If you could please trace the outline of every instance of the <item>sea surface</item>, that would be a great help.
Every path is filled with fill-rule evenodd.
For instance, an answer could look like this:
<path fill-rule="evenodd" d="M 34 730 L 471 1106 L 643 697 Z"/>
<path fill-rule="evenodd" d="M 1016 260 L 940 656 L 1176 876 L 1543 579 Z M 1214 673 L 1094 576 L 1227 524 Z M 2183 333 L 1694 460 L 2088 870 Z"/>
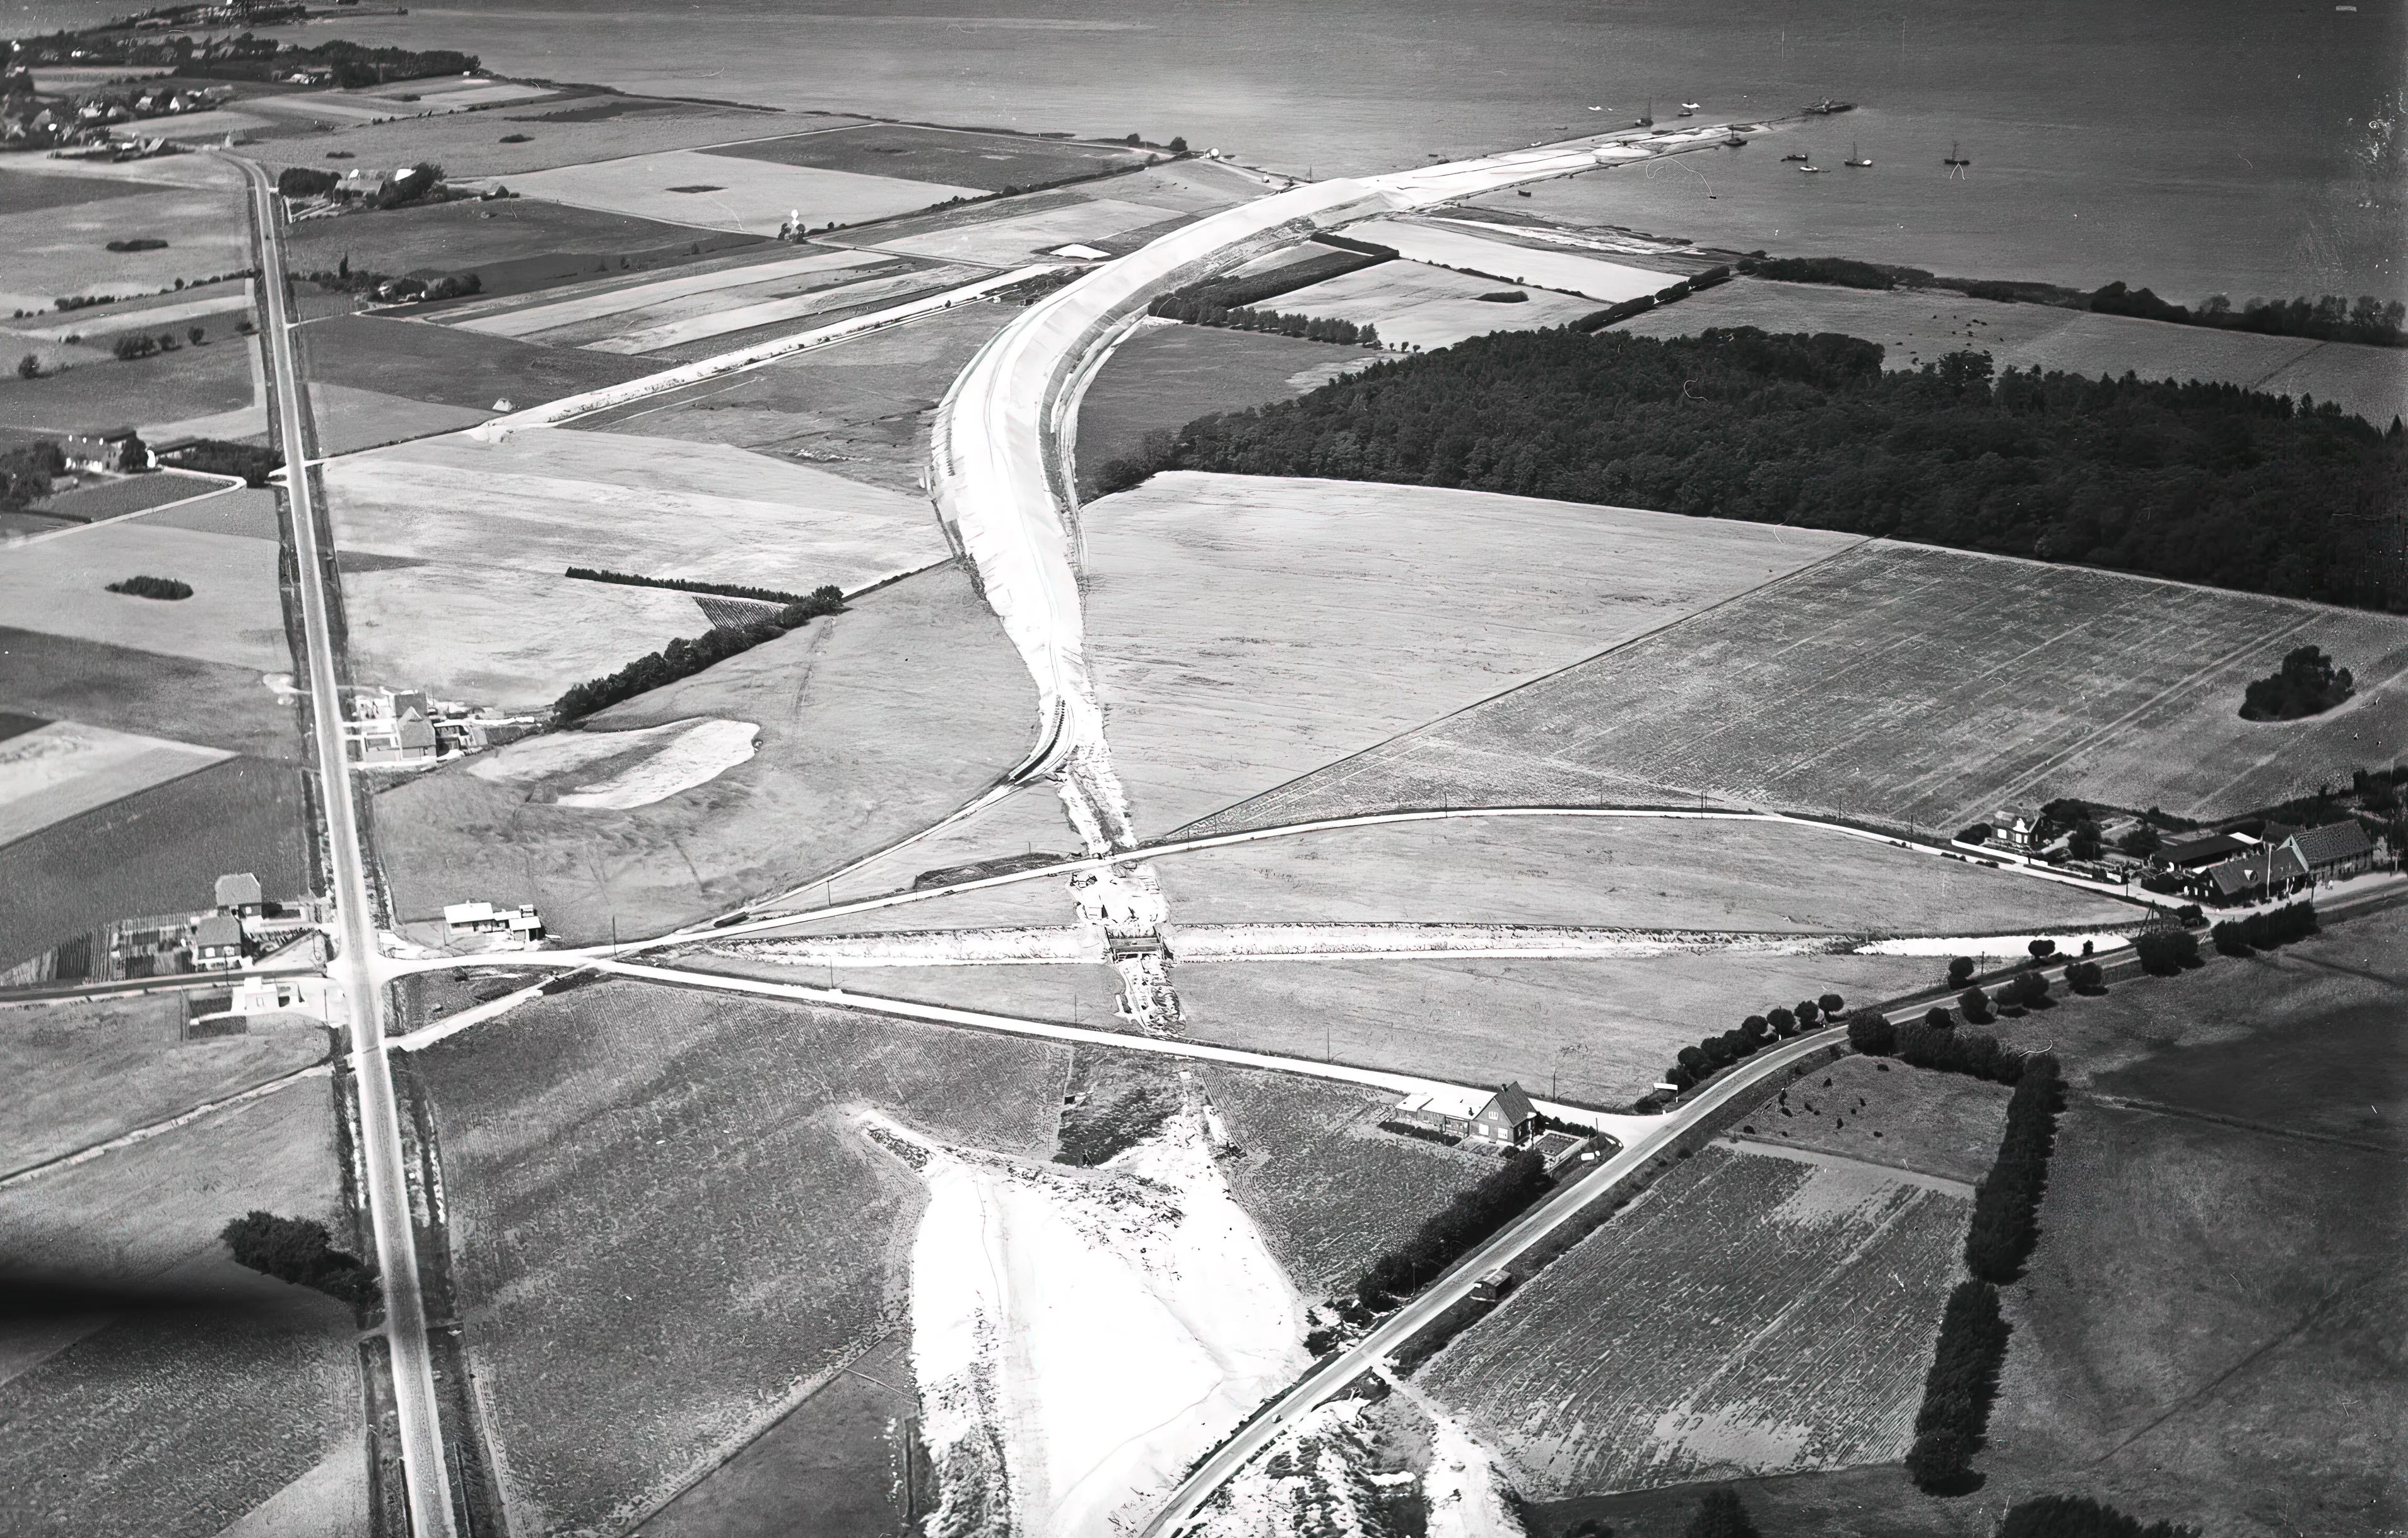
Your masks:
<path fill-rule="evenodd" d="M 501 72 L 775 106 L 1039 131 L 1184 137 L 1271 168 L 1323 177 L 1392 168 L 1626 123 L 1648 108 L 1665 124 L 1686 100 L 1706 119 L 1778 117 L 1828 95 L 1860 103 L 1856 111 L 1799 125 L 1774 142 L 1585 177 L 1521 204 L 1728 248 L 1899 261 L 1958 276 L 2034 279 L 2093 286 L 2117 278 L 2177 299 L 2331 293 L 2408 298 L 2401 119 L 2408 114 L 2408 0 L 2359 0 L 2355 7 L 2285 0 L 1954 0 L 1903 5 L 1826 0 L 514 0 L 495 6 L 412 6 L 406 17 L 358 17 L 278 34 L 469 50 Z M 123 11 L 129 2 L 0 0 L 0 21 L 18 35 Z M 1794 149 L 1831 169 L 1809 177 L 1778 157 Z M 1955 177 L 1940 163 L 1957 146 L 1973 165 Z M 1854 150 L 1874 165 L 1842 167 Z"/>

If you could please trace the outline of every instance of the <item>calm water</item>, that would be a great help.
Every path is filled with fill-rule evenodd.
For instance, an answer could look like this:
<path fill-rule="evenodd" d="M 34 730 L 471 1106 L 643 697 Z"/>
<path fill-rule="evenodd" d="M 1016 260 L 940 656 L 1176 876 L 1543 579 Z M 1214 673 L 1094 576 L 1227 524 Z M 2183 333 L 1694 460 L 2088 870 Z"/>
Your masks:
<path fill-rule="evenodd" d="M 2357 11 L 2259 0 L 1961 0 L 1913 6 L 1820 0 L 1491 0 L 1475 6 L 1418 0 L 807 0 L 810 9 L 750 0 L 557 0 L 486 7 L 413 7 L 409 17 L 313 25 L 305 35 L 467 49 L 500 71 L 790 107 L 837 108 L 948 122 L 1185 137 L 1270 166 L 1325 175 L 1388 168 L 1626 122 L 1652 100 L 1662 122 L 1686 98 L 1713 116 L 1772 116 L 1829 93 L 1864 107 L 1779 144 L 1583 179 L 1525 203 L 1723 245 L 1906 261 L 1957 275 L 2033 278 L 2091 285 L 2119 277 L 2179 298 L 2325 292 L 2404 296 L 2401 117 L 2408 114 L 2408 0 L 2360 0 Z M 0 3 L 12 32 L 92 19 L 128 5 Z M 1800 146 L 1834 170 L 1800 177 L 1777 155 Z M 1955 141 L 1975 161 L 1970 177 L 1952 181 L 1939 163 Z M 1877 164 L 1866 172 L 1838 169 L 1853 140 Z"/>

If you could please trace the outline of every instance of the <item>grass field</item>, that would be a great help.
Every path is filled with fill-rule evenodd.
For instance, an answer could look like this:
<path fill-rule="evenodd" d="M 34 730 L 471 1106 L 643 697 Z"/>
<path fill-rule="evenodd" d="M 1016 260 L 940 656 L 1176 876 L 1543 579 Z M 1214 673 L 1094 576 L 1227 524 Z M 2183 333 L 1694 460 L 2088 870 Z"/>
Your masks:
<path fill-rule="evenodd" d="M 1092 243 L 1176 218 L 1182 210 L 1124 200 L 1138 195 L 1116 180 L 1099 184 L 1096 193 L 1056 193 L 1026 200 L 1009 200 L 957 211 L 928 230 L 878 227 L 828 237 L 832 241 L 950 262 L 957 261 L 999 267 L 1017 266 L 1068 243 Z"/>
<path fill-rule="evenodd" d="M 330 458 L 420 438 L 454 432 L 481 424 L 494 414 L 491 410 L 421 401 L 375 391 L 313 381 L 308 390 L 320 453 Z"/>
<path fill-rule="evenodd" d="M 304 368 L 313 387 L 321 381 L 483 411 L 504 397 L 521 409 L 640 376 L 655 368 L 647 361 L 570 349 L 553 349 L 435 325 L 372 316 L 342 315 L 299 326 Z"/>
<path fill-rule="evenodd" d="M 770 236 L 797 209 L 809 227 L 854 224 L 915 211 L 950 199 L 981 195 L 979 188 L 680 150 L 672 150 L 586 165 L 568 165 L 519 175 L 510 187 L 523 196 L 685 226 Z"/>
<path fill-rule="evenodd" d="M 13 551 L 0 568 L 0 624 L 263 673 L 292 669 L 279 594 L 278 550 L 262 541 L 131 520 L 76 532 Z M 187 599 L 165 601 L 106 592 L 108 583 L 138 574 L 181 579 L 194 589 Z"/>
<path fill-rule="evenodd" d="M 2105 923 L 2134 916 L 2131 906 L 2035 880 L 1788 825 L 1641 820 L 1494 818 L 1360 826 L 1164 856 L 1154 861 L 1176 923 L 1418 922 L 1622 926 L 1756 931 L 1985 934 L 2034 926 Z"/>
<path fill-rule="evenodd" d="M 1455 225 L 1403 220 L 1374 220 L 1356 227 L 1354 232 L 1359 238 L 1396 249 L 1407 261 L 1438 266 L 1518 284 L 1533 284 L 1606 305 L 1655 293 L 1677 280 L 1672 273 L 1618 263 L 1561 250 L 1540 249 L 1490 238 Z"/>
<path fill-rule="evenodd" d="M 1594 300 L 1541 288 L 1530 288 L 1411 261 L 1393 261 L 1341 275 L 1279 296 L 1268 306 L 1280 310 L 1374 325 L 1383 343 L 1435 350 L 1492 331 L 1544 328 L 1565 324 L 1599 308 Z M 1492 302 L 1479 295 L 1520 292 L 1528 296 L 1521 302 Z"/>
<path fill-rule="evenodd" d="M 989 613 L 950 566 L 902 582 L 864 598 L 853 609 L 592 718 L 594 729 L 638 727 L 705 716 L 756 723 L 762 730 L 754 756 L 696 790 L 622 813 L 539 804 L 529 785 L 498 783 L 447 768 L 385 792 L 377 800 L 380 846 L 402 917 L 426 918 L 468 891 L 495 901 L 538 901 L 553 933 L 587 941 L 608 937 L 614 913 L 625 935 L 652 934 L 801 882 L 931 823 L 987 787 L 1026 750 L 1031 712 L 1027 677 Z"/>
<path fill-rule="evenodd" d="M 33 510 L 89 523 L 113 518 L 223 490 L 225 482 L 169 470 L 119 479 L 94 481 L 57 494 L 36 505 Z"/>
<path fill-rule="evenodd" d="M 184 740 L 263 758 L 294 760 L 301 755 L 294 709 L 265 687 L 258 671 L 9 626 L 0 626 L 0 709 L 53 719 L 65 718 L 111 728 Z"/>
<path fill-rule="evenodd" d="M 787 248 L 755 248 L 734 256 L 692 265 L 673 277 L 600 277 L 543 294 L 475 301 L 447 308 L 439 317 L 444 323 L 492 335 L 542 339 L 557 345 L 579 345 L 610 337 L 634 326 L 723 307 L 731 301 L 719 297 L 724 292 L 776 283 L 797 291 L 815 282 L 838 282 L 867 268 L 899 268 L 900 260 L 883 260 L 872 253 L 811 250 L 804 255 L 785 254 Z M 766 249 L 780 253 L 765 259 L 756 254 Z"/>
<path fill-rule="evenodd" d="M 1140 152 L 1029 137 L 882 123 L 734 145 L 709 151 L 714 155 L 999 192 L 1008 187 L 1028 188 L 1131 165 L 1144 158 Z"/>
<path fill-rule="evenodd" d="M 832 324 L 854 315 L 876 311 L 987 275 L 982 269 L 898 262 L 882 271 L 802 289 L 789 283 L 728 293 L 718 299 L 726 307 L 639 325 L 582 344 L 597 352 L 655 355 L 665 367 L 670 361 L 698 360 L 796 331 Z"/>
<path fill-rule="evenodd" d="M 897 1308 L 919 1195 L 907 1171 L 856 1136 L 845 1111 L 872 1104 L 942 1139 L 1041 1157 L 1050 1153 L 1065 1051 L 1036 1042 L 607 983 L 531 1005 L 430 1050 L 420 1060 L 437 1107 L 469 1346 L 486 1400 L 515 1531 L 605 1527 L 675 1487 L 720 1450 L 756 1432 L 790 1390 L 824 1369 Z"/>
<path fill-rule="evenodd" d="M 0 171 L 0 217 L 94 203 L 108 199 L 170 190 L 160 183 L 145 183 L 112 178 L 80 177 L 70 174 L 29 174 L 10 169 Z"/>
<path fill-rule="evenodd" d="M 189 282 L 247 268 L 251 265 L 239 173 L 233 168 L 194 158 L 188 184 L 0 213 L 0 249 L 11 253 L 7 271 L 0 277 L 0 308 L 48 310 L 58 296 L 93 295 L 122 295 L 172 289 L 179 279 Z M 108 241 L 162 237 L 170 243 L 163 249 L 125 252 L 109 252 Z"/>
<path fill-rule="evenodd" d="M 124 362 L 93 352 L 90 360 L 34 380 L 19 379 L 12 368 L 0 377 L 0 423 L 54 434 L 87 429 L 97 424 L 130 424 L 145 431 L 198 417 L 236 410 L 250 404 L 253 395 L 250 348 L 224 338 L 210 344 Z M 19 350 L 43 355 L 46 367 L 54 367 L 61 350 L 33 345 Z M 62 351 L 79 357 L 87 351 L 70 348 Z"/>
<path fill-rule="evenodd" d="M 422 205 L 306 222 L 294 227 L 288 264 L 296 274 L 334 269 L 347 257 L 352 269 L 394 275 L 476 272 L 485 295 L 508 295 L 626 271 L 675 266 L 762 244 L 756 237 L 738 237 L 533 198 Z"/>
<path fill-rule="evenodd" d="M 1083 515 L 1088 654 L 1139 828 L 1155 836 L 1696 611 L 1849 545 L 1851 537 L 1432 488 L 1174 472 L 1090 506 Z"/>
<path fill-rule="evenodd" d="M 1149 432 L 1175 432 L 1198 416 L 1241 410 L 1303 393 L 1377 357 L 1369 352 L 1264 333 L 1180 324 L 1142 325 L 1116 350 L 1082 396 L 1077 429 L 1078 461 L 1084 478 L 1111 459 L 1135 452 Z"/>
<path fill-rule="evenodd" d="M 1997 1155 L 2009 1088 L 1968 1076 L 1915 1069 L 1851 1055 L 1792 1085 L 1756 1107 L 1741 1125 L 1742 1135 L 1779 1146 L 1811 1150 L 1901 1168 L 1971 1185 L 1986 1175 Z"/>
<path fill-rule="evenodd" d="M 253 1208 L 320 1218 L 344 1233 L 332 1101 L 325 1080 L 310 1080 L 143 1143 L 0 1192 L 0 1263 L 13 1273 L 50 1272 L 164 1300 L 167 1306 L 148 1312 L 131 1298 L 117 1313 L 42 1328 L 12 1320 L 0 1336 L 0 1526 L 27 1538 L 123 1532 L 208 1538 L 342 1451 L 359 1457 L 362 1415 L 354 1326 L 349 1311 L 326 1297 L 245 1272 L 224 1257 L 216 1235 L 225 1221 Z M 366 1512 L 341 1513 L 337 1531 L 365 1531 Z"/>
<path fill-rule="evenodd" d="M 222 751 L 77 723 L 59 722 L 0 740 L 0 845 L 136 792 L 205 768 L 230 755 Z"/>
<path fill-rule="evenodd" d="M 86 1147 L 325 1059 L 328 1041 L 323 1028 L 296 1024 L 297 1017 L 273 1017 L 249 1034 L 186 1041 L 180 995 L 0 1007 L 0 1073 L 7 1082 L 6 1124 L 0 1126 L 0 1173 Z M 279 1092 L 323 1097 L 322 1085 Z"/>
<path fill-rule="evenodd" d="M 144 521 L 159 525 L 272 541 L 280 538 L 277 494 L 269 489 L 232 489 L 190 504 L 159 511 Z"/>
<path fill-rule="evenodd" d="M 1709 1147 L 1618 1218 L 1526 1284 L 1493 1315 L 1457 1338 L 1418 1374 L 1424 1387 L 1502 1450 L 1523 1495 L 1545 1499 L 1711 1478 L 1887 1461 L 1906 1451 L 1940 1309 L 1956 1279 L 1970 1201 L 1890 1179 L 1872 1169 L 1818 1167 Z"/>
<path fill-rule="evenodd" d="M 272 899 L 293 898 L 308 891 L 310 851 L 301 771 L 291 765 L 239 756 L 69 818 L 0 847 L 0 966 L 12 965 L 117 918 L 211 907 L 216 876 L 229 872 L 254 871 Z"/>
<path fill-rule="evenodd" d="M 423 159 L 436 160 L 455 180 L 511 179 L 555 166 L 589 164 L 775 134 L 794 127 L 853 121 L 725 108 L 664 99 L 606 95 L 543 101 L 500 109 L 344 127 L 330 135 L 269 142 L 258 150 L 272 169 L 290 165 L 326 168 L 328 151 L 349 151 L 358 165 L 408 165 Z M 509 135 L 524 135 L 523 143 L 501 143 Z"/>
<path fill-rule="evenodd" d="M 969 303 L 906 324 L 786 359 L 725 381 L 711 381 L 580 420 L 579 427 L 727 444 L 821 465 L 845 477 L 917 497 L 928 453 L 930 413 L 953 381 L 982 345 L 1020 311 L 997 303 Z"/>
<path fill-rule="evenodd" d="M 522 708 L 549 704 L 568 684 L 609 672 L 675 638 L 709 627 L 690 594 L 568 579 L 567 568 L 598 564 L 643 576 L 714 581 L 804 594 L 829 582 L 851 590 L 943 559 L 947 547 L 924 504 L 800 464 L 726 446 L 661 438 L 535 428 L 492 445 L 453 434 L 351 458 L 324 471 L 337 538 L 347 554 L 364 557 L 345 577 L 351 640 L 363 677 Z M 423 623 L 434 609 L 449 616 L 440 628 Z"/>
<path fill-rule="evenodd" d="M 2200 379 L 2333 402 L 2381 425 L 2408 409 L 2408 353 L 2401 350 L 2227 332 L 2034 305 L 2003 304 L 1937 292 L 1874 292 L 1743 279 L 1623 323 L 1616 329 L 1653 337 L 1689 336 L 1711 326 L 1752 325 L 1773 333 L 1834 331 L 1880 342 L 1885 349 L 1885 367 L 1910 368 L 1964 348 L 1988 352 L 1998 369 L 2036 367 L 2096 376 L 2134 371 L 2145 379 Z"/>
<path fill-rule="evenodd" d="M 1414 732 L 1213 820 L 1212 829 L 1411 805 L 1697 797 L 1953 830 L 2008 803 L 2065 796 L 2206 819 L 2271 804 L 2401 755 L 2408 685 L 2408 620 L 2113 574 L 1871 541 L 1727 605 Z M 2365 682 L 2349 705 L 2304 722 L 2258 724 L 2238 719 L 2242 687 L 2303 641 L 2321 645 Z"/>
<path fill-rule="evenodd" d="M 1192 1070 L 1239 1152 L 1222 1163 L 1237 1199 L 1263 1231 L 1269 1249 L 1302 1292 L 1349 1286 L 1365 1265 L 1412 1231 L 1454 1195 L 1496 1170 L 1493 1158 L 1379 1130 L 1376 1125 L 1395 1106 L 1394 1095 L 1287 1075 L 1200 1065 Z"/>

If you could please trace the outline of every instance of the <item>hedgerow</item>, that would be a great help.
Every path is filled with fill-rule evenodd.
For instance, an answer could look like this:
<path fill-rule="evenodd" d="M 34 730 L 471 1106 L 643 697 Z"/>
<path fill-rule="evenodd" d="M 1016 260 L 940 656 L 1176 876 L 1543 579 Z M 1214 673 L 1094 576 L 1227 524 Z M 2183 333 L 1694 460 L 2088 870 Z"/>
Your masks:
<path fill-rule="evenodd" d="M 1356 1286 L 1357 1299 L 1368 1308 L 1381 1308 L 1417 1289 L 1522 1214 L 1551 1187 L 1542 1158 L 1533 1150 L 1514 1155 L 1502 1168 L 1469 1189 L 1457 1193 L 1447 1207 L 1425 1222 L 1410 1241 L 1382 1256 L 1363 1274 Z"/>
<path fill-rule="evenodd" d="M 842 590 L 829 584 L 761 623 L 739 627 L 718 627 L 695 638 L 681 638 L 607 676 L 573 685 L 554 703 L 553 713 L 556 723 L 569 723 L 648 691 L 685 678 L 807 624 L 812 618 L 843 611 Z"/>

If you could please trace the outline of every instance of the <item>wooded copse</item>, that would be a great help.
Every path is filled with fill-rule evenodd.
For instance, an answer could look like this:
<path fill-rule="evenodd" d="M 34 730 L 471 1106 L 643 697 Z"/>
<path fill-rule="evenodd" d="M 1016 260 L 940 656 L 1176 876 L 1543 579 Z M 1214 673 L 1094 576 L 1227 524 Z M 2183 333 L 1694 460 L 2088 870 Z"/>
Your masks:
<path fill-rule="evenodd" d="M 1490 334 L 1430 353 L 1386 359 L 1296 399 L 1189 423 L 1142 470 L 1171 468 L 1439 485 L 1838 530 L 2124 570 L 2237 589 L 2376 609 L 2408 606 L 2397 558 L 2397 507 L 2408 485 L 2408 432 L 2235 386 L 2010 370 L 1996 377 L 1987 353 L 1961 352 L 1914 370 L 1884 371 L 1880 345 L 1834 334 L 1777 336 L 1741 326 L 1667 339 L 1562 329 Z"/>
<path fill-rule="evenodd" d="M 220 1235 L 236 1263 L 291 1284 L 311 1287 L 356 1306 L 374 1301 L 378 1283 L 374 1271 L 355 1257 L 333 1247 L 328 1229 L 313 1219 L 283 1217 L 260 1209 L 227 1223 Z"/>
<path fill-rule="evenodd" d="M 738 627 L 716 627 L 698 637 L 678 639 L 613 673 L 571 686 L 553 705 L 554 723 L 566 725 L 636 696 L 701 671 L 719 661 L 739 654 L 807 624 L 812 618 L 842 611 L 845 606 L 841 590 L 827 584 L 759 624 Z"/>

